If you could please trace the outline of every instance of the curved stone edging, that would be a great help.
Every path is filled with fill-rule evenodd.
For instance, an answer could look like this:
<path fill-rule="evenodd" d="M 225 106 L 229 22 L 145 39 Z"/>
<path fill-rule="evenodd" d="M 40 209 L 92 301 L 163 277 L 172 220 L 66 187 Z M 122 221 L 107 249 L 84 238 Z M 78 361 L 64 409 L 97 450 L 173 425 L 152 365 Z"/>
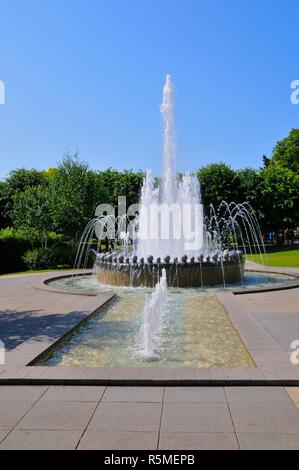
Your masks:
<path fill-rule="evenodd" d="M 251 294 L 258 293 L 271 292 L 285 290 L 297 288 L 299 288 L 299 276 L 296 281 L 294 283 L 284 284 L 280 284 L 274 285 L 270 287 L 262 286 L 264 287 L 248 288 L 243 288 L 230 291 L 235 295 Z M 272 272 L 267 272 L 268 273 L 272 274 L 270 273 Z"/>
<path fill-rule="evenodd" d="M 63 294 L 75 295 L 84 296 L 89 296 L 94 297 L 98 295 L 98 293 L 90 292 L 85 292 L 73 290 L 66 290 L 57 288 L 49 287 L 48 283 L 55 280 L 64 279 L 72 276 L 73 277 L 92 275 L 92 271 L 86 271 L 88 272 L 70 274 L 66 274 L 58 276 L 51 277 L 44 280 L 33 283 L 29 286 L 31 287 L 38 290 L 46 291 L 54 293 Z"/>
<path fill-rule="evenodd" d="M 284 290 L 299 288 L 299 274 L 292 273 L 292 274 L 281 271 L 273 271 L 269 270 L 257 269 L 256 271 L 260 273 L 269 274 L 278 274 L 287 275 L 294 278 L 294 282 L 287 284 L 280 284 L 250 288 L 244 288 L 230 289 L 229 291 L 236 295 L 252 294 L 256 293 L 260 293 Z M 75 277 L 81 276 L 92 275 L 93 271 L 89 270 L 81 273 L 67 274 L 61 275 L 47 278 L 47 279 L 33 283 L 30 287 L 37 289 L 55 293 L 66 294 L 78 295 L 83 296 L 95 296 L 99 293 L 89 292 L 85 292 L 73 290 L 68 290 L 53 288 L 48 285 L 51 281 L 55 280 L 64 279 L 72 276 Z M 251 272 L 254 270 L 246 269 L 245 267 L 245 271 Z M 117 286 L 111 286 L 112 288 Z"/>
<path fill-rule="evenodd" d="M 271 267 L 268 268 L 258 264 L 250 262 L 253 265 L 254 269 L 245 266 L 245 271 L 249 272 L 253 272 L 269 274 L 280 274 L 295 278 L 294 282 L 286 284 L 283 283 L 270 286 L 269 287 L 264 285 L 260 287 L 246 288 L 232 289 L 232 293 L 235 295 L 250 294 L 286 290 L 290 289 L 299 288 L 299 268 L 297 273 L 293 273 L 287 272 L 282 268 L 278 268 L 278 270 L 271 270 Z"/>

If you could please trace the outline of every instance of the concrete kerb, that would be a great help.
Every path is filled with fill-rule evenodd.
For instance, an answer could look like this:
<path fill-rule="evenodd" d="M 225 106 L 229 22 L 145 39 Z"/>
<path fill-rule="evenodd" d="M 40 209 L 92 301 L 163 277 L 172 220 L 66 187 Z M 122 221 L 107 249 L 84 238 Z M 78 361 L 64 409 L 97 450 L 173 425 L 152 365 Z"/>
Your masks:
<path fill-rule="evenodd" d="M 78 377 L 78 374 L 69 373 L 65 370 L 65 376 L 61 378 L 61 367 L 48 367 L 48 371 L 43 370 L 41 377 L 31 377 L 27 376 L 36 368 L 31 366 L 26 366 L 27 372 L 23 370 L 23 377 L 16 377 L 17 373 L 14 369 L 11 374 L 8 368 L 5 375 L 0 374 L 0 387 L 3 385 L 75 385 L 98 386 L 102 385 L 111 386 L 192 386 L 213 386 L 217 387 L 222 386 L 293 386 L 299 387 L 299 374 L 287 378 L 279 377 L 274 370 L 269 369 L 257 368 L 256 371 L 261 371 L 264 378 L 244 378 L 243 372 L 247 372 L 245 367 L 236 371 L 228 367 L 222 378 L 209 379 L 201 378 L 199 373 L 197 378 L 184 379 L 176 378 L 166 371 L 163 378 L 160 370 L 160 377 L 149 379 L 146 375 L 146 369 L 144 370 L 145 374 L 144 378 L 142 368 L 138 378 L 130 378 L 130 370 L 128 370 L 128 378 L 124 377 L 127 371 L 123 368 L 123 377 L 119 379 L 109 376 L 110 370 L 103 370 L 103 378 L 99 372 L 98 377 L 92 379 L 84 378 L 85 373 L 91 370 L 87 368 L 82 371 L 82 377 Z M 241 376 L 238 379 L 237 375 Z M 266 372 L 265 376 L 263 372 Z"/>
<path fill-rule="evenodd" d="M 94 309 L 89 312 L 86 316 L 73 326 L 61 336 L 56 339 L 51 345 L 44 350 L 42 352 L 26 365 L 30 366 L 37 362 L 42 357 L 46 356 L 52 352 L 61 341 L 64 341 L 86 322 L 89 320 L 100 311 L 102 307 L 112 300 L 115 295 L 115 293 L 107 291 L 107 298 L 101 301 L 101 304 Z"/>
<path fill-rule="evenodd" d="M 250 288 L 244 288 L 232 289 L 231 291 L 234 295 L 238 295 L 255 293 L 259 293 L 299 288 L 299 274 L 293 273 L 287 273 L 282 270 L 273 270 L 255 265 L 253 269 L 246 268 L 245 271 L 252 272 L 261 272 L 267 274 L 286 274 L 291 277 L 295 279 L 294 281 L 286 284 L 279 284 L 275 285 L 258 287 Z M 72 273 L 56 276 L 46 279 L 42 281 L 38 281 L 31 284 L 30 287 L 40 290 L 44 290 L 49 292 L 69 294 L 77 295 L 92 296 L 96 296 L 98 293 L 91 293 L 73 290 L 68 290 L 50 287 L 49 283 L 56 280 L 65 279 L 71 276 L 74 277 L 79 277 L 93 274 L 93 270 L 86 270 L 79 273 Z"/>
<path fill-rule="evenodd" d="M 284 283 L 268 286 L 257 287 L 251 288 L 246 288 L 232 289 L 232 293 L 235 295 L 250 294 L 276 291 L 292 289 L 299 288 L 299 274 L 292 274 L 279 271 L 265 270 L 256 271 L 261 272 L 267 274 L 286 274 L 290 277 L 292 277 L 295 279 L 294 281 L 286 284 L 282 284 Z M 247 269 L 248 273 L 253 271 Z"/>
<path fill-rule="evenodd" d="M 99 293 L 85 292 L 73 290 L 65 290 L 57 288 L 50 287 L 49 284 L 50 282 L 71 277 L 77 277 L 88 276 L 92 275 L 92 270 L 87 270 L 79 273 L 73 273 L 65 274 L 48 278 L 42 281 L 38 281 L 33 283 L 28 287 L 40 290 L 55 293 L 64 294 L 68 294 L 84 296 L 96 297 Z"/>

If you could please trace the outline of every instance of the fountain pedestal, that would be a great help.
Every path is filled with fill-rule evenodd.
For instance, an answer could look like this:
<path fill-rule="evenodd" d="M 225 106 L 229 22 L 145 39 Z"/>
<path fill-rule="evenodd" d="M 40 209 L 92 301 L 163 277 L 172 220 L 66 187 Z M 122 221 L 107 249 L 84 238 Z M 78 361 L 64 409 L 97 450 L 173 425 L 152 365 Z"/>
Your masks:
<path fill-rule="evenodd" d="M 107 262 L 102 262 L 97 260 L 95 264 L 96 268 L 98 283 L 116 286 L 149 287 L 154 287 L 160 278 L 162 273 L 162 268 L 166 270 L 167 284 L 170 287 L 201 287 L 227 284 L 241 282 L 244 269 L 244 259 L 242 256 L 237 260 L 231 260 L 215 263 L 210 262 L 178 263 L 161 263 L 143 264 Z"/>

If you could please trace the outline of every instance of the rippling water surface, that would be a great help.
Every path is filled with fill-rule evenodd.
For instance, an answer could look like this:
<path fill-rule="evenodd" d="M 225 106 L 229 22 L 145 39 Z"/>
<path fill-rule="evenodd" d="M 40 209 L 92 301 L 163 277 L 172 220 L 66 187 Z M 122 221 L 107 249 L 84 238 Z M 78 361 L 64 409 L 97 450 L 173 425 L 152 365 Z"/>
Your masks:
<path fill-rule="evenodd" d="M 168 301 L 154 357 L 145 360 L 140 354 L 140 330 L 143 318 L 142 313 L 146 299 L 151 293 L 152 289 L 136 288 L 117 288 L 115 297 L 94 316 L 80 327 L 70 336 L 48 357 L 42 361 L 43 364 L 54 365 L 100 367 L 146 366 L 194 366 L 199 367 L 222 366 L 255 366 L 232 323 L 215 295 L 216 289 L 191 289 L 170 288 Z M 99 285 L 93 276 L 58 279 L 50 283 L 52 287 L 91 292 L 100 292 L 109 288 Z M 292 277 L 270 274 L 245 274 L 245 286 L 251 287 L 257 284 L 262 285 L 291 281 Z"/>

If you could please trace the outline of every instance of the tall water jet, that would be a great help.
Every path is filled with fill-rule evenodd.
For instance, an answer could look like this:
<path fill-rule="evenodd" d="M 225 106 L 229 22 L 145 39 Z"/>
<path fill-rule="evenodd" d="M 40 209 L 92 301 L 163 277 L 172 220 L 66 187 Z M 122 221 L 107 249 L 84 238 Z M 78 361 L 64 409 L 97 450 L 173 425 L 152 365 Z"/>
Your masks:
<path fill-rule="evenodd" d="M 177 177 L 176 166 L 176 146 L 174 116 L 174 94 L 170 75 L 167 75 L 163 91 L 162 103 L 160 108 L 163 122 L 163 172 L 160 185 L 155 187 L 151 172 L 147 172 L 143 184 L 140 205 L 139 227 L 137 239 L 137 256 L 145 258 L 152 254 L 155 258 L 169 255 L 172 259 L 176 257 L 180 258 L 187 253 L 193 251 L 193 255 L 201 252 L 202 242 L 198 242 L 193 250 L 188 249 L 190 232 L 196 232 L 197 240 L 203 240 L 203 213 L 199 210 L 201 199 L 198 177 L 188 174 L 183 175 L 180 181 Z M 187 221 L 190 226 L 189 233 L 186 233 Z"/>
<path fill-rule="evenodd" d="M 87 267 L 90 250 L 97 257 L 95 262 L 98 281 L 105 284 L 116 285 L 154 287 L 165 268 L 168 286 L 183 287 L 202 287 L 208 285 L 226 285 L 230 283 L 242 281 L 245 261 L 243 254 L 260 254 L 264 253 L 263 239 L 256 216 L 248 203 L 236 204 L 223 201 L 218 208 L 210 207 L 210 213 L 204 217 L 201 201 L 200 187 L 197 175 L 187 174 L 177 176 L 176 157 L 176 147 L 174 109 L 174 96 L 171 77 L 167 75 L 160 109 L 163 123 L 163 171 L 160 180 L 153 179 L 152 171 L 148 170 L 144 178 L 139 209 L 134 213 L 138 215 L 133 221 L 131 213 L 123 214 L 121 210 L 116 218 L 112 213 L 99 215 L 89 222 L 82 236 L 74 267 Z M 99 253 L 102 239 L 113 240 L 114 249 L 112 253 Z M 98 239 L 97 246 L 94 246 L 94 234 Z"/>
<path fill-rule="evenodd" d="M 162 274 L 156 286 L 154 291 L 151 295 L 150 300 L 146 302 L 143 312 L 143 324 L 141 328 L 141 340 L 140 353 L 143 357 L 148 358 L 154 356 L 156 348 L 157 348 L 159 339 L 159 333 L 162 327 L 163 317 L 166 308 L 167 298 L 167 285 L 166 270 L 162 268 Z"/>
<path fill-rule="evenodd" d="M 158 205 L 159 188 L 154 188 L 154 181 L 151 170 L 147 170 L 143 183 L 141 192 L 140 207 L 138 224 L 137 245 L 137 253 L 139 257 L 145 257 L 150 254 L 156 257 L 158 256 L 158 247 L 156 246 L 154 247 L 150 231 L 149 216 L 151 209 L 154 204 Z"/>
<path fill-rule="evenodd" d="M 163 94 L 162 103 L 160 109 L 163 121 L 164 130 L 163 131 L 163 168 L 161 203 L 171 204 L 176 201 L 177 186 L 176 183 L 176 147 L 175 136 L 174 115 L 174 100 L 172 84 L 170 75 L 167 75 L 165 84 L 163 90 Z"/>

